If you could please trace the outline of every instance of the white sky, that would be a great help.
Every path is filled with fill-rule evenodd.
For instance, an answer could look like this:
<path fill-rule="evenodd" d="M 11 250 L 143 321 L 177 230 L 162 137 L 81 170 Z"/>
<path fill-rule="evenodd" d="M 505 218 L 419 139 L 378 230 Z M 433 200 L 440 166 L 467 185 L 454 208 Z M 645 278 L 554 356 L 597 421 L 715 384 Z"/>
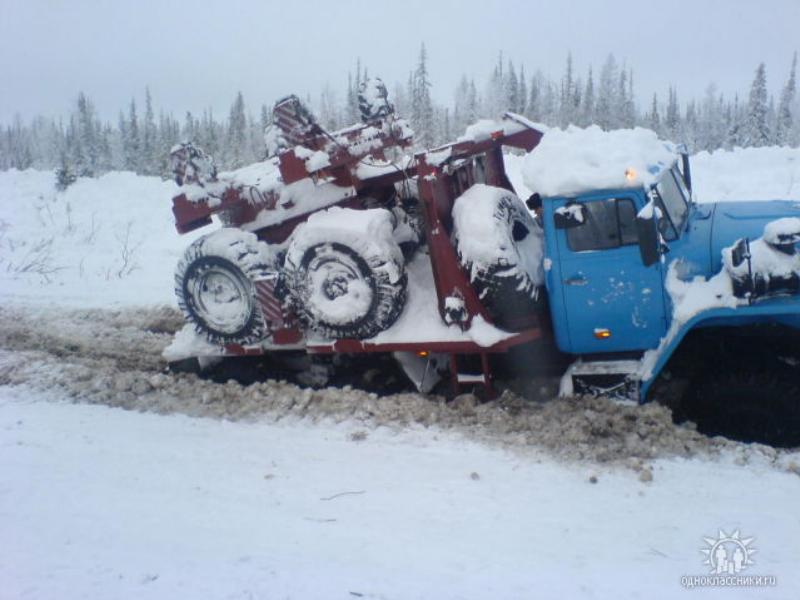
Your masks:
<path fill-rule="evenodd" d="M 669 84 L 677 84 L 680 97 L 700 96 L 712 80 L 727 95 L 746 93 L 758 62 L 766 62 L 769 87 L 776 95 L 787 76 L 793 52 L 800 47 L 800 0 L 675 0 L 653 3 L 642 0 L 476 0 L 405 0 L 398 2 L 343 0 L 262 1 L 206 0 L 0 0 L 0 122 L 8 122 L 17 112 L 27 119 L 36 114 L 59 115 L 69 112 L 80 89 L 91 97 L 103 118 L 112 119 L 134 94 L 140 102 L 148 84 L 156 107 L 174 112 L 176 117 L 211 106 L 219 117 L 226 114 L 237 90 L 242 90 L 249 110 L 256 112 L 259 106 L 288 93 L 316 96 L 326 81 L 340 91 L 357 57 L 390 85 L 406 79 L 424 40 L 428 48 L 435 99 L 450 103 L 457 80 L 465 71 L 482 84 L 501 51 L 531 74 L 537 69 L 559 78 L 570 49 L 580 76 L 591 62 L 597 73 L 609 51 L 633 68 L 639 101 L 646 104 L 654 91 L 664 98 Z"/>

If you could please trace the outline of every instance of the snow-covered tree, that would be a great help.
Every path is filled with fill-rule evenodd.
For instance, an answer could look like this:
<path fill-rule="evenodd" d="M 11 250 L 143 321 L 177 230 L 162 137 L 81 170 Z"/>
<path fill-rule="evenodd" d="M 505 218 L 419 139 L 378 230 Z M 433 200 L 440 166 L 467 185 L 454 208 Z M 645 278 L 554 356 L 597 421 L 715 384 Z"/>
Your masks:
<path fill-rule="evenodd" d="M 602 68 L 600 76 L 595 116 L 595 120 L 598 125 L 606 130 L 618 127 L 616 115 L 616 109 L 618 102 L 618 96 L 619 76 L 617 64 L 613 54 L 609 54 Z"/>
<path fill-rule="evenodd" d="M 542 121 L 542 110 L 541 106 L 542 102 L 542 90 L 541 90 L 543 75 L 542 77 L 541 71 L 538 71 L 531 80 L 529 96 L 525 115 L 531 119 L 538 122 Z"/>
<path fill-rule="evenodd" d="M 675 87 L 670 86 L 668 93 L 668 100 L 667 104 L 664 124 L 665 134 L 669 139 L 678 140 L 682 137 L 681 128 L 681 122 L 677 91 Z"/>
<path fill-rule="evenodd" d="M 588 72 L 587 79 L 583 94 L 580 115 L 578 122 L 581 126 L 585 127 L 595 122 L 595 92 L 592 68 L 590 67 Z"/>
<path fill-rule="evenodd" d="M 159 152 L 157 146 L 157 140 L 158 134 L 156 126 L 151 94 L 148 86 L 145 90 L 145 113 L 142 125 L 142 148 L 141 169 L 144 174 L 152 175 L 160 173 L 159 162 Z"/>
<path fill-rule="evenodd" d="M 250 154 L 248 151 L 247 121 L 243 96 L 240 90 L 237 95 L 231 107 L 228 121 L 227 140 L 227 146 L 228 152 L 226 158 L 227 166 L 231 168 L 238 168 L 249 162 Z"/>
<path fill-rule="evenodd" d="M 647 127 L 660 134 L 661 128 L 661 120 L 658 105 L 657 94 L 654 93 L 653 95 L 650 112 L 647 115 Z"/>
<path fill-rule="evenodd" d="M 794 124 L 794 116 L 793 111 L 795 107 L 796 83 L 797 53 L 795 52 L 792 62 L 789 77 L 782 91 L 778 108 L 775 131 L 775 144 L 782 145 L 789 143 Z"/>
<path fill-rule="evenodd" d="M 760 63 L 756 70 L 755 76 L 751 87 L 747 109 L 746 119 L 743 126 L 742 141 L 744 145 L 757 147 L 769 145 L 771 138 L 768 120 L 768 96 L 766 84 L 766 71 L 764 63 Z"/>
<path fill-rule="evenodd" d="M 127 133 L 125 141 L 126 144 L 124 149 L 125 163 L 125 168 L 132 171 L 139 172 L 141 163 L 139 127 L 135 99 L 132 99 L 129 108 L 129 115 L 127 123 Z"/>
<path fill-rule="evenodd" d="M 503 80 L 504 96 L 504 100 L 499 113 L 503 113 L 507 111 L 518 112 L 519 103 L 519 82 L 512 61 L 509 60 L 507 69 Z"/>
<path fill-rule="evenodd" d="M 416 135 L 416 142 L 418 146 L 426 148 L 433 146 L 434 136 L 434 111 L 430 93 L 431 84 L 428 73 L 427 64 L 427 53 L 424 42 L 421 47 L 417 66 L 413 76 L 413 83 L 411 103 L 411 123 Z"/>
<path fill-rule="evenodd" d="M 562 127 L 566 126 L 571 123 L 575 123 L 577 119 L 574 100 L 575 96 L 575 86 L 573 68 L 573 59 L 570 51 L 567 56 L 564 78 L 562 77 L 559 98 L 559 120 Z"/>

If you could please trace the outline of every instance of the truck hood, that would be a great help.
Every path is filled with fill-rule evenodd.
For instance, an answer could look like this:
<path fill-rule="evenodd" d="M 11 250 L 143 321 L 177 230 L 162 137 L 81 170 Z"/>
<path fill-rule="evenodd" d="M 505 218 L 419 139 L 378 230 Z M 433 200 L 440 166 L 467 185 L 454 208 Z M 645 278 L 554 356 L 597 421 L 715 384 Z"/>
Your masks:
<path fill-rule="evenodd" d="M 780 200 L 773 201 L 745 201 L 723 202 L 699 205 L 698 210 L 702 211 L 711 208 L 711 225 L 710 244 L 711 274 L 717 273 L 722 268 L 721 250 L 730 246 L 740 238 L 747 237 L 753 240 L 762 236 L 765 224 L 784 217 L 800 217 L 800 201 Z"/>

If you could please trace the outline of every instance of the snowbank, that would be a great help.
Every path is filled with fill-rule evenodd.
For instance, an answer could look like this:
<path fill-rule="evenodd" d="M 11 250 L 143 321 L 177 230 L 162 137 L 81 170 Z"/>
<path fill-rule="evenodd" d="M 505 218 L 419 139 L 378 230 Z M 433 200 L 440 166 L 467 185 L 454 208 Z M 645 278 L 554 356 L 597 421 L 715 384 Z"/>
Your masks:
<path fill-rule="evenodd" d="M 774 147 L 764 148 L 736 148 L 731 151 L 702 152 L 693 156 L 691 160 L 694 192 L 699 202 L 748 200 L 800 199 L 800 148 Z"/>
<path fill-rule="evenodd" d="M 648 186 L 655 182 L 662 169 L 670 167 L 677 157 L 675 145 L 659 139 L 655 132 L 641 128 L 618 130 L 607 132 L 594 125 L 585 129 L 571 126 L 566 129 L 548 129 L 538 146 L 526 157 L 523 167 L 523 178 L 527 188 L 544 196 L 572 195 L 595 189 L 622 188 Z"/>
<path fill-rule="evenodd" d="M 0 173 L 0 297 L 28 302 L 55 301 L 61 304 L 96 306 L 163 303 L 174 304 L 173 277 L 175 267 L 185 248 L 206 229 L 181 237 L 175 230 L 170 200 L 177 189 L 174 182 L 122 172 L 111 172 L 96 179 L 80 178 L 64 192 L 55 192 L 53 172 L 11 170 Z"/>

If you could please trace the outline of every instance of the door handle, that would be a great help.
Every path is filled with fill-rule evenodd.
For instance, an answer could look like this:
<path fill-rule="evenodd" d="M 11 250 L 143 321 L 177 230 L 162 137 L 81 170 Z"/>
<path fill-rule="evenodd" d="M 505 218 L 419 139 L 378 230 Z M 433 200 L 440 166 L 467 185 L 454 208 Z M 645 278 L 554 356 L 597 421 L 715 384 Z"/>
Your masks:
<path fill-rule="evenodd" d="M 587 284 L 589 282 L 582 276 L 576 275 L 564 280 L 563 279 L 563 283 L 567 285 L 578 286 L 582 286 Z"/>

